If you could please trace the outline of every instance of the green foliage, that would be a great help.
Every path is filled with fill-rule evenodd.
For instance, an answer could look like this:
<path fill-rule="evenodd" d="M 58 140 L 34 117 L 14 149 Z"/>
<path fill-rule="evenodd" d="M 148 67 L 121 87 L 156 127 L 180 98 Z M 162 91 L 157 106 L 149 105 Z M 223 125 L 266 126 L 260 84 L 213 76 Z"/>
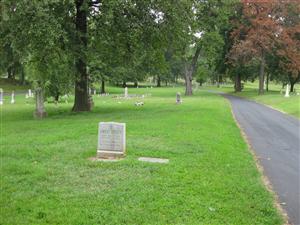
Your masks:
<path fill-rule="evenodd" d="M 69 91 L 72 81 L 72 74 L 74 73 L 73 60 L 70 48 L 71 44 L 66 29 L 70 21 L 68 17 L 62 9 L 66 9 L 70 6 L 68 2 L 61 3 L 58 1 L 28 1 L 27 0 L 14 2 L 8 1 L 2 1 L 1 3 L 4 19 L 0 25 L 2 29 L 10 28 L 1 39 L 2 43 L 6 43 L 6 45 L 18 53 L 28 80 L 37 85 L 45 87 L 48 95 L 56 96 L 58 93 L 62 94 Z"/>
<path fill-rule="evenodd" d="M 207 65 L 208 64 L 203 63 L 203 59 L 198 67 L 196 73 L 196 81 L 201 85 L 206 82 L 208 78 L 212 76 L 212 72 Z"/>

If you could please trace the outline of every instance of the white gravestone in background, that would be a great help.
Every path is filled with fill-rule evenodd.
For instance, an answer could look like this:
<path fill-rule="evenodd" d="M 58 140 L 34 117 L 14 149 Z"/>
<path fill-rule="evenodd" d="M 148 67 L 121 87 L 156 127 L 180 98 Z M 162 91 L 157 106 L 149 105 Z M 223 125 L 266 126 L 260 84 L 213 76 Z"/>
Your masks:
<path fill-rule="evenodd" d="M 11 104 L 14 104 L 15 102 L 15 95 L 14 91 L 12 91 L 11 98 Z"/>
<path fill-rule="evenodd" d="M 125 155 L 126 145 L 126 124 L 124 123 L 108 122 L 100 122 L 99 125 L 98 134 L 98 138 L 97 157 L 102 158 L 117 158 L 122 157 Z"/>
<path fill-rule="evenodd" d="M 128 88 L 126 86 L 124 92 L 124 97 L 127 98 L 128 96 Z"/>
<path fill-rule="evenodd" d="M 30 88 L 28 91 L 28 97 L 33 97 L 32 94 L 32 92 Z"/>
<path fill-rule="evenodd" d="M 0 88 L 0 105 L 3 105 L 3 90 L 4 89 Z"/>
<path fill-rule="evenodd" d="M 290 97 L 289 92 L 289 84 L 286 85 L 286 90 L 285 97 Z"/>
<path fill-rule="evenodd" d="M 181 104 L 182 103 L 181 96 L 180 92 L 177 92 L 176 95 L 176 102 L 177 104 Z"/>

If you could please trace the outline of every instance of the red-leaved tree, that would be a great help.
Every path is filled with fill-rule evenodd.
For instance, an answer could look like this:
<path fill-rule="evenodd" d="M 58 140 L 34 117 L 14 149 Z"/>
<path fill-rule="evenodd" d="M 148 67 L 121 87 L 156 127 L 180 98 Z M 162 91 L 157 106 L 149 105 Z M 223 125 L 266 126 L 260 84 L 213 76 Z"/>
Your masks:
<path fill-rule="evenodd" d="M 299 78 L 299 66 L 300 62 L 299 57 L 299 13 L 299 4 L 291 0 L 267 0 L 263 1 L 245 0 L 241 2 L 242 14 L 238 21 L 237 26 L 231 33 L 231 37 L 233 41 L 233 45 L 231 50 L 228 55 L 229 62 L 235 66 L 240 63 L 246 63 L 254 58 L 258 59 L 260 63 L 259 78 L 259 94 L 263 94 L 264 90 L 264 76 L 266 63 L 265 60 L 267 53 L 273 54 L 275 53 L 280 59 L 280 65 L 288 72 L 290 79 L 295 84 Z"/>

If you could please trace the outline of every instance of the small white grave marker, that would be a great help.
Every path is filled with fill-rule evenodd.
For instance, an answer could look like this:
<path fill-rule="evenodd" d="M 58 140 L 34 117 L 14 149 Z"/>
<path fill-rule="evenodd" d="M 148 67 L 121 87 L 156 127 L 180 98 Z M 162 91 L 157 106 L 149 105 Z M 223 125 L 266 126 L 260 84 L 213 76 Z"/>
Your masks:
<path fill-rule="evenodd" d="M 143 106 L 144 104 L 144 102 L 135 102 L 135 104 L 133 105 L 138 106 Z"/>
<path fill-rule="evenodd" d="M 290 97 L 289 92 L 289 84 L 287 84 L 286 87 L 285 97 Z"/>
<path fill-rule="evenodd" d="M 177 92 L 176 95 L 176 104 L 181 104 L 182 103 L 181 96 L 180 92 Z"/>
<path fill-rule="evenodd" d="M 124 92 L 124 97 L 127 98 L 128 96 L 128 88 L 126 86 Z"/>
<path fill-rule="evenodd" d="M 15 102 L 15 95 L 14 91 L 12 91 L 11 98 L 11 104 L 14 104 Z"/>
<path fill-rule="evenodd" d="M 66 94 L 62 96 L 62 99 L 66 102 L 64 103 L 68 103 L 68 95 Z"/>
<path fill-rule="evenodd" d="M 105 158 L 109 159 L 113 158 L 117 158 L 125 156 L 126 146 L 126 124 L 124 123 L 108 122 L 100 122 L 99 125 L 98 134 L 98 138 L 97 157 L 101 158 Z"/>
<path fill-rule="evenodd" d="M 3 105 L 3 90 L 4 89 L 0 88 L 0 105 Z"/>

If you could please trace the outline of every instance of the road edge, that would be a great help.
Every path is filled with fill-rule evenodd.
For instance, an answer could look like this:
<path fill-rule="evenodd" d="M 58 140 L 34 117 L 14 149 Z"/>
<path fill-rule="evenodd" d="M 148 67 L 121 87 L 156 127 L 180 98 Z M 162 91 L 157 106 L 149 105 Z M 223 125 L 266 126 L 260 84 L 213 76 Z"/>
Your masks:
<path fill-rule="evenodd" d="M 296 119 L 300 120 L 300 118 L 296 117 L 298 116 L 292 115 L 284 111 L 274 107 L 265 103 L 257 101 L 253 99 L 249 98 L 243 96 L 233 95 L 229 93 L 225 93 L 223 94 L 228 94 L 228 95 L 241 98 L 246 100 L 256 102 L 254 103 L 260 104 L 267 107 L 271 109 L 279 112 Z"/>
<path fill-rule="evenodd" d="M 284 210 L 280 204 L 278 196 L 274 190 L 274 189 L 270 181 L 266 175 L 265 176 L 264 170 L 257 156 L 256 155 L 250 142 L 244 131 L 243 127 L 239 124 L 233 111 L 232 105 L 229 99 L 225 97 L 220 94 L 221 96 L 227 100 L 230 106 L 230 110 L 233 118 L 236 124 L 240 131 L 241 135 L 248 147 L 249 151 L 251 154 L 255 162 L 255 164 L 260 174 L 260 177 L 262 182 L 266 188 L 271 194 L 273 198 L 273 204 L 278 211 L 279 213 L 282 217 L 284 222 L 283 225 L 292 225 L 289 221 L 288 215 L 286 211 Z"/>

